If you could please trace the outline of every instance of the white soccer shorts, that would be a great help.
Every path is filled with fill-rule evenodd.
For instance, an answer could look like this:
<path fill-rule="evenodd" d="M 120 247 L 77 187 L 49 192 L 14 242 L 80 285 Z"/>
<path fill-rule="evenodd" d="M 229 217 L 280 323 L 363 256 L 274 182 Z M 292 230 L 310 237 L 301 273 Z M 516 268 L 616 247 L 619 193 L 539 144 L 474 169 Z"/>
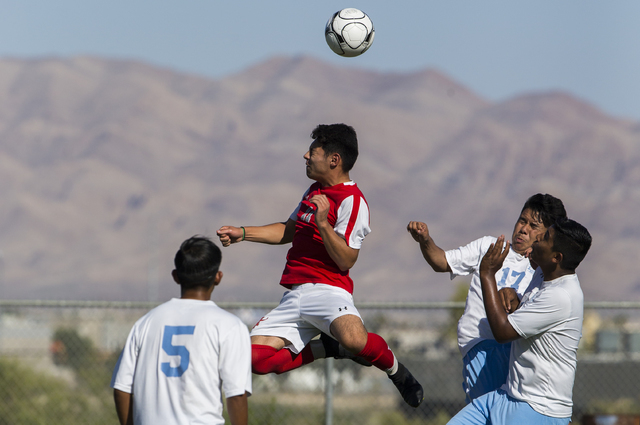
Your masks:
<path fill-rule="evenodd" d="M 276 336 L 286 339 L 289 343 L 286 348 L 297 354 L 316 336 L 321 332 L 331 335 L 330 330 L 331 323 L 337 318 L 349 314 L 354 315 L 362 319 L 354 304 L 352 295 L 343 289 L 325 284 L 306 283 L 308 284 L 296 285 L 292 290 L 285 292 L 278 306 L 262 318 L 252 329 L 251 336 Z"/>

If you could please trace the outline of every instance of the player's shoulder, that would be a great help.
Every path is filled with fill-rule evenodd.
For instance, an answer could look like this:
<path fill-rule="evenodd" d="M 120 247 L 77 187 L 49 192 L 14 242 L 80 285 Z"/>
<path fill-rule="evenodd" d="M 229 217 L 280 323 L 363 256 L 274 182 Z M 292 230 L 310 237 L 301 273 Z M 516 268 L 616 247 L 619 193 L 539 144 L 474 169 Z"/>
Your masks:
<path fill-rule="evenodd" d="M 225 340 L 227 339 L 248 338 L 249 334 L 249 327 L 244 323 L 240 317 L 224 309 L 217 307 L 217 310 L 214 315 L 210 316 L 209 324 L 214 328 L 218 330 L 214 331 L 219 334 L 221 339 Z"/>
<path fill-rule="evenodd" d="M 172 298 L 170 300 L 158 305 L 150 310 L 137 321 L 140 322 L 147 321 L 157 315 L 163 315 L 168 310 L 173 310 L 175 307 L 177 298 Z"/>
<path fill-rule="evenodd" d="M 158 325 L 167 314 L 167 309 L 170 309 L 169 304 L 174 300 L 170 300 L 153 308 L 137 320 L 134 324 L 132 328 L 132 334 L 141 335 L 145 335 L 149 329 L 154 327 Z"/>
<path fill-rule="evenodd" d="M 466 246 L 471 249 L 475 249 L 479 251 L 484 254 L 488 250 L 491 245 L 496 242 L 497 238 L 492 236 L 483 236 L 468 243 Z"/>
<path fill-rule="evenodd" d="M 246 326 L 242 320 L 238 316 L 231 312 L 219 306 L 213 301 L 209 301 L 205 307 L 208 311 L 211 316 L 221 323 L 224 322 L 226 326 Z"/>
<path fill-rule="evenodd" d="M 321 191 L 336 203 L 336 205 L 342 205 L 345 201 L 349 201 L 351 205 L 361 205 L 363 204 L 368 207 L 368 204 L 363 194 L 360 190 L 355 182 L 349 181 L 350 182 L 345 182 L 328 187 L 323 187 Z"/>
<path fill-rule="evenodd" d="M 573 302 L 583 300 L 583 292 L 577 276 L 575 273 L 571 273 L 562 277 L 560 282 L 556 285 L 551 285 L 557 287 L 556 291 L 558 292 L 562 291 L 566 296 L 569 299 Z"/>
<path fill-rule="evenodd" d="M 366 203 L 367 203 L 366 199 L 363 193 L 358 186 L 354 181 L 348 181 L 350 182 L 346 182 L 341 185 L 342 186 L 341 190 L 345 195 L 344 194 L 345 197 L 352 196 L 356 197 L 362 200 Z"/>
<path fill-rule="evenodd" d="M 533 298 L 541 302 L 545 302 L 554 306 L 560 310 L 569 312 L 571 306 L 577 302 L 580 303 L 583 301 L 583 296 L 582 291 L 575 275 L 569 275 L 562 278 L 549 282 L 545 281 L 539 291 Z"/>
<path fill-rule="evenodd" d="M 232 322 L 239 323 L 243 323 L 241 319 L 235 314 L 229 311 L 214 304 L 217 310 L 217 314 Z"/>
<path fill-rule="evenodd" d="M 493 236 L 489 236 L 485 235 L 479 239 L 483 245 L 489 245 L 496 242 L 497 241 L 497 237 Z"/>
<path fill-rule="evenodd" d="M 352 181 L 344 182 L 342 185 L 343 190 L 345 190 L 355 192 L 362 194 L 362 192 L 359 187 L 355 181 L 351 180 Z"/>

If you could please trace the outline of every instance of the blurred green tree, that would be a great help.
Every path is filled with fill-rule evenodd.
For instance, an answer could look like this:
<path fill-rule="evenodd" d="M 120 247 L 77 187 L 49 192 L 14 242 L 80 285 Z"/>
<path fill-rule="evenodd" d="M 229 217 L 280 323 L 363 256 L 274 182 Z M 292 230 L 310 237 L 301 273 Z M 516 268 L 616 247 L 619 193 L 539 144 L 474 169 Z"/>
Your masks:
<path fill-rule="evenodd" d="M 0 359 L 0 424 L 43 425 L 97 425 L 117 423 L 117 417 L 112 403 L 96 403 L 96 396 L 73 385 L 43 373 L 37 372 L 16 360 Z"/>

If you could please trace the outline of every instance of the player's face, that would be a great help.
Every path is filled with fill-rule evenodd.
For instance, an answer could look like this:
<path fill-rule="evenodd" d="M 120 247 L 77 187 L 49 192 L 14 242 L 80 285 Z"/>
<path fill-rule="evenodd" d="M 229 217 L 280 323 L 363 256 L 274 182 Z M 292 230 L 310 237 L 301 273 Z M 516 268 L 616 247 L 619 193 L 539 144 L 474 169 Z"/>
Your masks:
<path fill-rule="evenodd" d="M 532 244 L 532 249 L 530 257 L 535 263 L 539 265 L 543 265 L 548 263 L 552 260 L 553 256 L 553 246 L 554 240 L 555 230 L 552 226 L 547 229 L 543 235 L 539 236 L 537 240 Z"/>
<path fill-rule="evenodd" d="M 540 219 L 539 215 L 534 213 L 529 209 L 522 210 L 522 212 L 516 223 L 513 233 L 511 247 L 519 254 L 525 255 L 539 236 L 542 236 L 547 229 Z"/>
<path fill-rule="evenodd" d="M 312 143 L 307 153 L 305 153 L 304 158 L 306 161 L 306 173 L 308 178 L 322 182 L 323 178 L 330 170 L 330 163 L 331 159 L 330 156 L 326 156 L 323 148 Z"/>

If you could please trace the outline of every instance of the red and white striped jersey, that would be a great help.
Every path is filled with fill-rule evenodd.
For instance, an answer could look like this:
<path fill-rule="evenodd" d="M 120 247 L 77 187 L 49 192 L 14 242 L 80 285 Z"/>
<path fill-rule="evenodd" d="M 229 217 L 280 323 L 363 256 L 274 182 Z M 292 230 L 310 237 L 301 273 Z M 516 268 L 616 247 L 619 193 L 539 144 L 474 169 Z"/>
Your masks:
<path fill-rule="evenodd" d="M 315 194 L 323 194 L 327 196 L 330 206 L 328 217 L 328 221 L 333 227 L 336 233 L 344 239 L 351 248 L 359 250 L 365 237 L 370 231 L 370 225 L 369 206 L 355 182 L 351 181 L 333 186 L 325 187 L 316 182 L 306 191 L 299 205 L 289 218 L 296 221 L 296 228 L 291 247 L 287 255 L 287 260 L 280 284 L 289 288 L 293 285 L 308 283 L 321 283 L 339 287 L 353 294 L 353 282 L 349 275 L 349 271 L 341 271 L 326 250 L 315 222 L 315 206 L 309 201 Z"/>

